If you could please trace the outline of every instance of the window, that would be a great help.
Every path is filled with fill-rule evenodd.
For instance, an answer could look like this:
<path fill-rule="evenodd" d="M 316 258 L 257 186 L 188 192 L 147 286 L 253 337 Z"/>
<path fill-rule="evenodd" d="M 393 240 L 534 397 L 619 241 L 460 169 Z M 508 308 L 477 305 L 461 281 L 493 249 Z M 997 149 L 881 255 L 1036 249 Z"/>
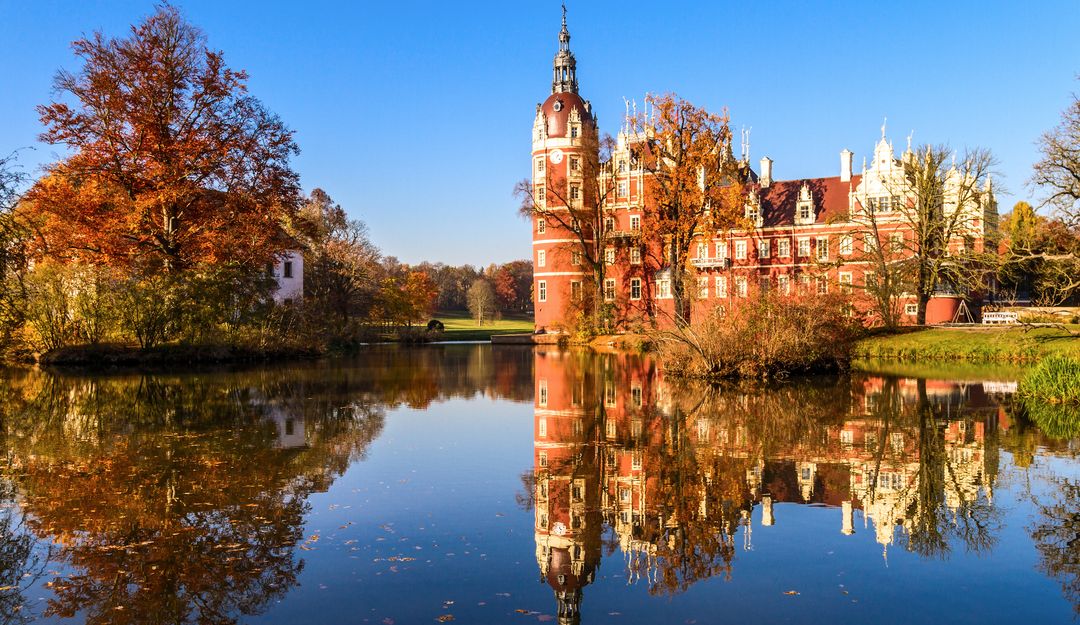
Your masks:
<path fill-rule="evenodd" d="M 604 299 L 607 301 L 611 301 L 615 299 L 615 293 L 616 281 L 613 279 L 605 279 L 604 284 Z"/>
<path fill-rule="evenodd" d="M 895 232 L 890 235 L 890 240 L 891 250 L 894 252 L 899 252 L 903 250 L 904 246 L 904 234 L 901 232 Z"/>
<path fill-rule="evenodd" d="M 769 276 L 759 276 L 758 281 L 758 285 L 760 292 L 765 293 L 769 291 L 771 285 Z"/>
<path fill-rule="evenodd" d="M 571 252 L 571 265 L 575 266 L 579 266 L 581 263 L 582 254 L 581 251 L 575 250 Z"/>
<path fill-rule="evenodd" d="M 580 301 L 581 297 L 582 289 L 582 283 L 579 281 L 571 281 L 571 297 L 573 301 Z"/>
<path fill-rule="evenodd" d="M 537 221 L 537 234 L 546 234 L 546 220 L 540 217 Z"/>
<path fill-rule="evenodd" d="M 818 276 L 816 279 L 816 291 L 818 295 L 824 295 L 828 293 L 828 281 L 827 276 Z"/>
<path fill-rule="evenodd" d="M 541 406 L 547 406 L 548 402 L 548 383 L 546 379 L 540 379 L 538 382 L 538 404 Z M 541 436 L 546 433 L 546 420 L 542 419 L 540 421 Z"/>
<path fill-rule="evenodd" d="M 839 246 L 839 254 L 847 256 L 853 254 L 853 241 L 851 235 L 842 235 L 840 239 Z"/>
<path fill-rule="evenodd" d="M 784 258 L 790 257 L 790 239 L 782 238 L 777 241 L 777 256 Z"/>
<path fill-rule="evenodd" d="M 614 218 L 610 217 L 606 217 L 604 221 L 604 232 L 610 232 L 614 231 L 615 227 L 615 223 Z"/>
<path fill-rule="evenodd" d="M 849 446 L 853 445 L 854 441 L 854 432 L 850 430 L 842 430 L 840 433 L 840 441 L 842 445 Z"/>
<path fill-rule="evenodd" d="M 606 382 L 604 393 L 606 407 L 616 407 L 616 390 L 613 382 Z M 614 419 L 608 420 L 608 428 L 610 432 L 615 433 L 615 423 Z"/>
<path fill-rule="evenodd" d="M 708 247 L 706 243 L 698 243 L 696 247 L 697 255 L 697 259 L 702 260 L 707 258 Z"/>
<path fill-rule="evenodd" d="M 864 236 L 864 253 L 874 253 L 877 249 L 877 236 L 873 233 L 866 233 Z"/>
<path fill-rule="evenodd" d="M 537 267 L 545 267 L 546 263 L 546 250 L 537 250 Z"/>
<path fill-rule="evenodd" d="M 293 278 L 293 264 L 290 260 L 283 263 L 283 278 L 289 279 Z"/>
<path fill-rule="evenodd" d="M 631 387 L 631 391 L 632 405 L 635 407 L 642 407 L 643 403 L 643 393 L 641 385 L 637 383 L 633 383 Z"/>
<path fill-rule="evenodd" d="M 769 240 L 765 239 L 766 240 L 758 240 L 758 258 L 768 258 L 771 254 L 771 246 Z"/>
<path fill-rule="evenodd" d="M 538 455 L 539 467 L 548 467 L 548 459 L 547 452 L 541 451 Z M 546 515 L 543 515 L 543 522 L 546 527 Z"/>
<path fill-rule="evenodd" d="M 570 128 L 570 137 L 571 139 L 576 138 L 579 136 L 579 128 L 577 124 L 572 124 Z"/>
<path fill-rule="evenodd" d="M 617 168 L 619 173 L 627 173 L 627 163 L 625 159 L 620 159 L 617 164 Z"/>
<path fill-rule="evenodd" d="M 816 237 L 816 257 L 818 261 L 827 261 L 829 258 L 829 237 Z"/>
<path fill-rule="evenodd" d="M 670 280 L 659 280 L 657 283 L 657 297 L 660 299 L 666 299 L 671 298 L 670 284 Z"/>
<path fill-rule="evenodd" d="M 641 299 L 642 291 L 642 282 L 640 278 L 632 278 L 630 281 L 630 299 L 635 301 Z"/>
<path fill-rule="evenodd" d="M 739 297 L 747 297 L 748 291 L 748 280 L 744 277 L 736 277 L 735 280 L 736 295 Z"/>
<path fill-rule="evenodd" d="M 572 156 L 569 161 L 570 167 L 571 172 L 580 172 L 580 160 L 577 156 Z"/>
<path fill-rule="evenodd" d="M 640 216 L 634 215 L 630 217 L 630 228 L 631 232 L 639 232 L 641 228 L 640 227 Z"/>
<path fill-rule="evenodd" d="M 715 297 L 720 298 L 727 298 L 727 281 L 726 277 L 722 276 L 717 276 L 714 281 Z"/>
<path fill-rule="evenodd" d="M 536 159 L 536 172 L 542 175 L 545 170 L 545 160 L 542 156 L 541 158 Z"/>
<path fill-rule="evenodd" d="M 609 247 L 605 248 L 604 255 L 604 260 L 605 264 L 610 265 L 614 265 L 616 258 L 615 252 L 615 248 Z"/>
<path fill-rule="evenodd" d="M 579 200 L 581 196 L 581 190 L 580 185 L 572 184 L 570 187 L 570 200 Z"/>
<path fill-rule="evenodd" d="M 630 249 L 630 264 L 641 264 L 641 252 L 640 248 L 635 247 Z"/>
<path fill-rule="evenodd" d="M 876 272 L 872 271 L 864 271 L 864 285 L 867 287 L 877 287 L 877 281 Z"/>
<path fill-rule="evenodd" d="M 545 186 L 536 186 L 536 200 L 538 203 L 542 203 L 546 200 Z"/>
<path fill-rule="evenodd" d="M 810 239 L 805 237 L 798 239 L 798 257 L 810 257 Z"/>
<path fill-rule="evenodd" d="M 798 290 L 800 294 L 806 294 L 809 290 L 810 280 L 810 276 L 806 274 L 800 274 L 799 277 L 799 290 Z"/>
<path fill-rule="evenodd" d="M 849 272 L 841 272 L 838 276 L 838 281 L 840 285 L 841 292 L 845 294 L 850 294 L 852 291 L 852 274 Z"/>
<path fill-rule="evenodd" d="M 538 301 L 542 303 L 546 302 L 547 296 L 547 286 L 545 280 L 539 280 L 537 289 Z"/>
<path fill-rule="evenodd" d="M 804 203 L 800 203 L 797 209 L 797 216 L 800 224 L 805 224 L 813 222 L 812 205 L 808 202 Z"/>
<path fill-rule="evenodd" d="M 728 246 L 726 242 L 715 242 L 715 254 L 716 258 L 728 258 Z"/>
<path fill-rule="evenodd" d="M 785 274 L 781 274 L 777 276 L 777 288 L 779 293 L 783 295 L 790 295 L 790 283 L 789 276 Z"/>
<path fill-rule="evenodd" d="M 760 210 L 756 204 L 747 204 L 745 207 L 745 218 L 755 224 L 758 222 L 760 215 Z"/>
<path fill-rule="evenodd" d="M 740 241 L 735 241 L 735 258 L 739 260 L 745 259 L 747 254 L 747 245 L 745 240 Z"/>
<path fill-rule="evenodd" d="M 628 181 L 624 180 L 619 180 L 617 188 L 617 197 L 628 197 L 629 193 L 629 185 Z"/>
<path fill-rule="evenodd" d="M 699 299 L 704 299 L 708 298 L 709 294 L 708 283 L 708 277 L 704 276 L 698 277 L 698 295 Z"/>
<path fill-rule="evenodd" d="M 913 316 L 916 316 L 918 312 L 918 308 L 917 304 L 910 303 L 905 305 L 905 314 Z"/>

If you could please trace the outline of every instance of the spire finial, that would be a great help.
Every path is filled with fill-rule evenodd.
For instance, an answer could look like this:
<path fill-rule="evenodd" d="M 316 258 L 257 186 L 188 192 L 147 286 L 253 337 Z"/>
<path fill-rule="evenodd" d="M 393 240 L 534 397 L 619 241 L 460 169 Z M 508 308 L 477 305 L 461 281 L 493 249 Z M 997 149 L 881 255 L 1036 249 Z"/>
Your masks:
<path fill-rule="evenodd" d="M 562 6 L 562 26 L 565 30 L 567 25 L 566 20 L 566 15 L 567 11 L 565 3 L 562 3 L 561 8 Z"/>
<path fill-rule="evenodd" d="M 907 137 L 907 151 L 911 153 L 912 145 L 912 140 L 914 132 L 914 130 L 912 130 L 910 134 Z"/>
<path fill-rule="evenodd" d="M 886 137 L 886 133 L 887 117 L 883 117 L 883 123 L 881 127 L 881 138 L 884 140 Z"/>

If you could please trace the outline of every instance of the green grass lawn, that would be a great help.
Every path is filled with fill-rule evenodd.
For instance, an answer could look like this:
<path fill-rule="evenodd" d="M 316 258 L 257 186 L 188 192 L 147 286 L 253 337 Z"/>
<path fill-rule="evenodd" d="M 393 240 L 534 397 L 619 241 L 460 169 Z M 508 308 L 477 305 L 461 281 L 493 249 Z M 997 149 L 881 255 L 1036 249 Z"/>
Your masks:
<path fill-rule="evenodd" d="M 454 311 L 437 313 L 434 317 L 446 325 L 442 340 L 453 341 L 484 340 L 490 340 L 491 336 L 501 334 L 531 333 L 534 329 L 534 323 L 531 318 L 517 317 L 504 317 L 503 319 L 490 322 L 485 322 L 483 326 L 478 326 L 475 320 L 466 313 Z"/>
<path fill-rule="evenodd" d="M 957 328 L 930 328 L 892 334 L 881 334 L 864 339 L 856 346 L 856 356 L 862 358 L 897 360 L 910 362 L 929 361 L 1026 362 L 1035 362 L 1051 354 L 1058 354 L 1080 357 L 1080 335 L 1074 335 L 1080 326 L 1069 325 L 1066 329 L 1051 327 L 1027 328 L 1007 327 L 969 329 Z"/>

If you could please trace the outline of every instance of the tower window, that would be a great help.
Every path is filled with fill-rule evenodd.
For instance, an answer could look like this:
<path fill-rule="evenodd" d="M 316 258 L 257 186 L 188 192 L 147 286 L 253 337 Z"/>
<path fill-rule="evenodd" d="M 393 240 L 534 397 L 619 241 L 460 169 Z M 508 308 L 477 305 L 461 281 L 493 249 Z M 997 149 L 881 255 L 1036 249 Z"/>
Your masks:
<path fill-rule="evenodd" d="M 293 263 L 288 261 L 283 264 L 283 277 L 287 279 L 293 278 Z"/>
<path fill-rule="evenodd" d="M 547 285 L 545 280 L 539 280 L 538 283 L 537 293 L 538 301 L 542 303 L 547 301 Z"/>
<path fill-rule="evenodd" d="M 570 130 L 570 137 L 573 138 L 577 138 L 579 134 L 579 129 L 577 125 L 575 124 L 576 125 L 571 125 Z"/>
<path fill-rule="evenodd" d="M 641 278 L 632 278 L 630 282 L 630 300 L 640 300 L 642 295 L 641 282 Z"/>
<path fill-rule="evenodd" d="M 581 193 L 580 186 L 575 184 L 570 186 L 570 200 L 576 200 L 580 199 Z"/>
<path fill-rule="evenodd" d="M 580 170 L 580 159 L 577 157 L 571 157 L 569 163 L 570 161 L 570 170 L 576 172 Z"/>
<path fill-rule="evenodd" d="M 546 223 L 545 219 L 541 218 L 537 220 L 537 234 L 546 234 Z"/>
<path fill-rule="evenodd" d="M 546 254 L 545 250 L 537 250 L 537 267 L 545 267 L 546 263 Z"/>

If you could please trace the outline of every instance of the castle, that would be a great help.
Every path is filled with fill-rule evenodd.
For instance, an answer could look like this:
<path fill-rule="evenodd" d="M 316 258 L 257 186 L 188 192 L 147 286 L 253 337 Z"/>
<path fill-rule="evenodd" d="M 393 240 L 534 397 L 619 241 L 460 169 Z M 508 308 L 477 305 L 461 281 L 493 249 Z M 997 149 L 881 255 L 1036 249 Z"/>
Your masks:
<path fill-rule="evenodd" d="M 651 175 L 637 156 L 650 138 L 627 123 L 618 133 L 609 158 L 596 158 L 600 147 L 598 125 L 590 102 L 582 98 L 564 10 L 558 50 L 555 56 L 550 96 L 536 108 L 532 132 L 531 175 L 535 321 L 538 329 L 555 330 L 565 326 L 576 305 L 591 292 L 614 308 L 620 326 L 652 319 L 672 306 L 672 286 L 659 241 L 649 240 L 648 225 L 654 206 Z M 883 246 L 911 257 L 920 248 L 905 210 L 912 201 L 898 194 L 906 160 L 914 158 L 910 147 L 898 158 L 883 126 L 869 163 L 864 160 L 861 172 L 854 171 L 854 154 L 846 148 L 839 153 L 839 170 L 835 176 L 785 181 L 774 179 L 772 160 L 764 156 L 757 171 L 750 168 L 745 147 L 739 170 L 745 173 L 745 221 L 750 228 L 698 233 L 690 250 L 691 318 L 718 305 L 728 306 L 762 289 L 796 297 L 849 292 L 856 310 L 869 315 L 868 293 L 879 271 L 867 258 Z M 946 208 L 960 215 L 958 230 L 950 234 L 950 251 L 993 249 L 985 240 L 997 227 L 997 206 L 989 178 L 969 202 L 944 200 Z M 944 284 L 926 306 L 926 323 L 951 322 L 966 311 L 963 301 L 973 299 L 970 292 L 953 292 Z M 894 302 L 900 321 L 915 323 L 917 307 L 915 295 L 903 292 Z M 955 193 L 958 175 L 951 175 L 945 193 Z M 602 286 L 594 268 L 602 262 Z M 611 190 L 602 194 L 590 192 L 599 187 Z"/>

